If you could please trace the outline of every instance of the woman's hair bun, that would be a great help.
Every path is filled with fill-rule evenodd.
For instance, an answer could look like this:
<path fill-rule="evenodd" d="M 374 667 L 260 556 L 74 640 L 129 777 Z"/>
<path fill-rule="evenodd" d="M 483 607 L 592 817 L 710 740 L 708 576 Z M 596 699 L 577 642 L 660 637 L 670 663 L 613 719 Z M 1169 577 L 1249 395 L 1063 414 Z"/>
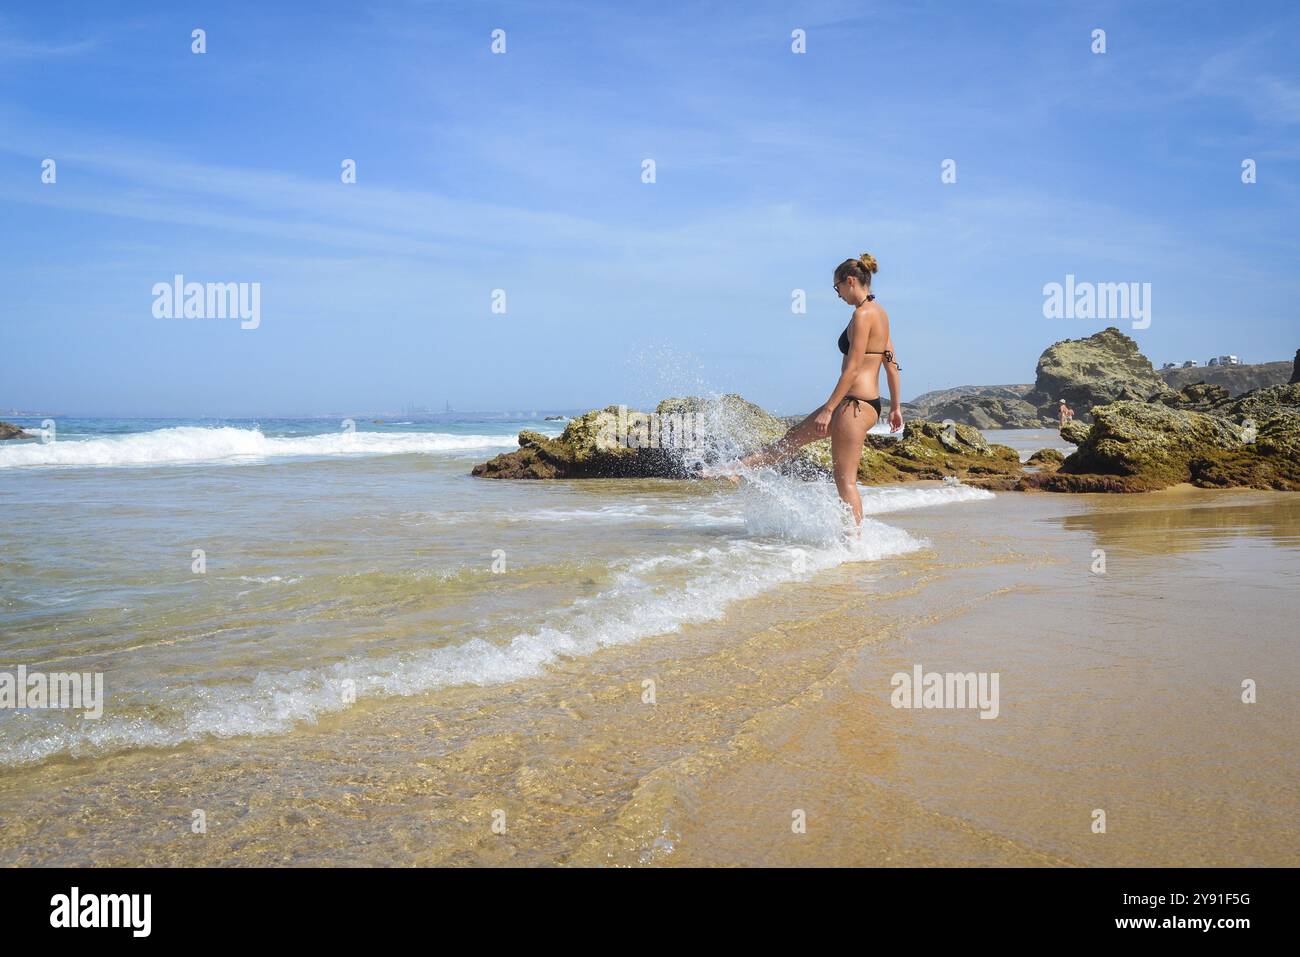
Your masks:
<path fill-rule="evenodd" d="M 864 252 L 860 257 L 860 261 L 870 274 L 874 274 L 878 272 L 878 265 L 874 256 L 868 252 Z"/>

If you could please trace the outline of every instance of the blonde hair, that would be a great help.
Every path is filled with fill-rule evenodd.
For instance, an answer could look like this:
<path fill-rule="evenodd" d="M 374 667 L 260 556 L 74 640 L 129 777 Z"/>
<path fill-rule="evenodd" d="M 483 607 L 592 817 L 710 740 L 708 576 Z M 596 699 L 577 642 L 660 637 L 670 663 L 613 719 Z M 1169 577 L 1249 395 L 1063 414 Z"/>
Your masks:
<path fill-rule="evenodd" d="M 851 276 L 857 279 L 861 285 L 868 287 L 871 285 L 871 276 L 878 272 L 878 264 L 876 258 L 868 252 L 864 252 L 858 259 L 847 259 L 836 268 L 834 275 L 834 282 L 838 284 Z"/>

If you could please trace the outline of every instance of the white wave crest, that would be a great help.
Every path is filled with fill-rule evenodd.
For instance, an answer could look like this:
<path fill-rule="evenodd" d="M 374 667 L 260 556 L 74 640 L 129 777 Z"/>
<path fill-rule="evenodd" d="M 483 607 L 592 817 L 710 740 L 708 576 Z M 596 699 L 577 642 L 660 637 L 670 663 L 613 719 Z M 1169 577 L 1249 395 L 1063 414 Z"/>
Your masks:
<path fill-rule="evenodd" d="M 350 457 L 437 453 L 517 446 L 517 435 L 464 435 L 448 433 L 400 432 L 396 433 L 344 432 L 308 436 L 268 437 L 257 429 L 191 426 L 88 439 L 62 439 L 47 444 L 29 443 L 0 445 L 0 468 L 52 466 L 57 467 L 122 467 L 211 463 L 245 464 L 286 457 Z"/>

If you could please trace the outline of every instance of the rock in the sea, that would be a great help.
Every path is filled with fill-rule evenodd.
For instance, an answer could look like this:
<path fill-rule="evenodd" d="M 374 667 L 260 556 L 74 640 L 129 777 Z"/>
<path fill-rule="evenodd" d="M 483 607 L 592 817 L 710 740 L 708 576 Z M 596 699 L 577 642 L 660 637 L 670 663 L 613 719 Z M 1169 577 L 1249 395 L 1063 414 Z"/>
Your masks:
<path fill-rule="evenodd" d="M 868 436 L 868 443 L 876 449 L 882 451 L 888 463 L 909 478 L 939 479 L 948 476 L 955 476 L 970 483 L 987 487 L 1009 487 L 1023 472 L 1018 453 L 1010 447 L 988 443 L 976 428 L 961 424 L 951 425 L 925 420 L 913 420 L 905 424 L 901 439 L 892 440 L 884 436 Z"/>
<path fill-rule="evenodd" d="M 1034 389 L 1025 397 L 1045 418 L 1056 419 L 1060 399 L 1065 399 L 1078 418 L 1087 419 L 1095 407 L 1123 400 L 1143 401 L 1171 391 L 1132 339 L 1112 326 L 1089 337 L 1055 343 L 1042 353 L 1038 363 Z"/>
<path fill-rule="evenodd" d="M 1289 380 L 1289 384 L 1294 384 L 1300 382 L 1300 349 L 1297 349 L 1296 355 L 1293 362 L 1292 372 Z"/>
<path fill-rule="evenodd" d="M 717 400 L 694 397 L 667 399 L 660 403 L 653 414 L 612 405 L 569 420 L 561 436 L 552 439 L 530 430 L 519 433 L 520 450 L 499 455 L 490 461 L 474 467 L 473 476 L 522 479 L 639 477 L 686 477 L 694 465 L 744 455 L 783 435 L 788 429 L 779 419 L 737 395 L 726 395 Z"/>
<path fill-rule="evenodd" d="M 33 437 L 20 427 L 7 422 L 0 421 L 0 441 L 13 439 L 28 438 Z"/>
<path fill-rule="evenodd" d="M 725 394 L 719 399 L 698 397 L 671 398 L 661 401 L 655 409 L 657 416 L 693 416 L 701 425 L 707 444 L 715 446 L 734 443 L 736 447 L 727 451 L 745 454 L 781 437 L 789 428 L 783 420 L 736 394 Z"/>
<path fill-rule="evenodd" d="M 645 473 L 649 465 L 638 461 L 640 450 L 613 440 L 602 441 L 602 427 L 612 423 L 636 423 L 645 421 L 645 414 L 611 405 L 604 410 L 594 410 L 570 421 L 561 436 L 552 438 L 527 430 L 521 432 L 518 439 L 520 448 L 516 451 L 499 455 L 487 462 L 474 467 L 472 475 L 491 478 L 538 479 L 632 476 Z"/>
<path fill-rule="evenodd" d="M 785 422 L 735 394 L 716 399 L 694 397 L 667 399 L 658 405 L 653 416 L 612 406 L 570 420 L 562 435 L 553 439 L 528 430 L 519 434 L 520 448 L 474 467 L 472 475 L 489 478 L 524 479 L 630 477 L 686 477 L 693 474 L 692 465 L 735 459 L 779 438 L 790 428 Z M 914 419 L 906 423 L 901 437 L 868 435 L 858 466 L 859 479 L 869 484 L 952 477 L 986 488 L 1012 488 L 1023 473 L 1017 453 L 1008 447 L 988 443 L 976 428 Z M 826 475 L 831 469 L 830 439 L 821 439 L 808 445 L 780 465 L 783 471 L 809 478 Z M 683 452 L 669 439 L 681 433 L 698 440 Z M 619 434 L 628 440 L 618 444 Z"/>
<path fill-rule="evenodd" d="M 1058 468 L 1065 459 L 1065 455 L 1055 448 L 1044 448 L 1035 452 L 1027 459 L 1026 464 L 1038 467 L 1045 470 Z"/>
<path fill-rule="evenodd" d="M 1055 473 L 1028 477 L 1023 486 L 1059 491 L 1143 491 L 1189 482 L 1202 487 L 1245 487 L 1300 490 L 1300 384 L 1262 389 L 1216 405 L 1213 414 L 1173 407 L 1160 403 L 1121 401 L 1093 409 L 1093 427 L 1080 438 L 1078 451 L 1069 456 Z"/>

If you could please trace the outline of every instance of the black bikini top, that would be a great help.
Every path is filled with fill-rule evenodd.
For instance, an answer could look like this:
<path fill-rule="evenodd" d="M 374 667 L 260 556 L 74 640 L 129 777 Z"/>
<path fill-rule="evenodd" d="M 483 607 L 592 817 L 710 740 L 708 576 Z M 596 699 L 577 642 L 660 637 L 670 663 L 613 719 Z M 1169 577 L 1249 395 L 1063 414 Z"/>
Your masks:
<path fill-rule="evenodd" d="M 881 352 L 868 351 L 863 354 L 875 354 L 882 355 L 884 363 L 893 363 L 898 371 L 901 371 L 901 367 L 897 363 L 893 352 L 889 350 L 885 350 Z M 847 334 L 849 326 L 846 326 L 845 330 L 841 332 L 838 342 L 839 351 L 843 354 L 847 355 L 849 344 L 849 339 Z M 873 301 L 876 297 L 873 295 L 868 295 L 864 301 Z"/>

